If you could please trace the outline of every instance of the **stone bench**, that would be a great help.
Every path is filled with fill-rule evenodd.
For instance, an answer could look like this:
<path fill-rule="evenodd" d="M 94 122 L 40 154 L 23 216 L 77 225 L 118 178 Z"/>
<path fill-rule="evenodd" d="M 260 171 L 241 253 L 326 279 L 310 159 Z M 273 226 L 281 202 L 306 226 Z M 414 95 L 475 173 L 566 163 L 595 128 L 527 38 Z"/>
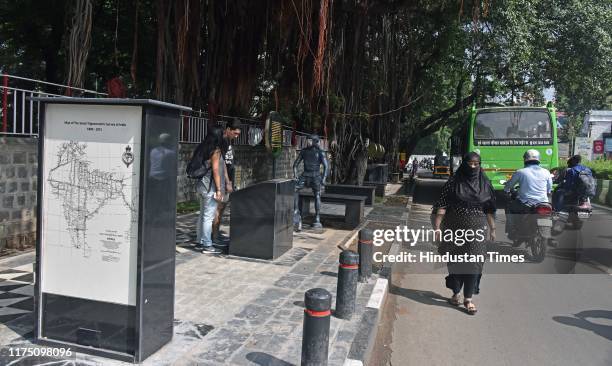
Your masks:
<path fill-rule="evenodd" d="M 373 182 L 366 181 L 365 183 L 364 181 L 364 186 L 374 186 L 375 188 L 375 195 L 379 197 L 384 197 L 385 195 L 385 191 L 387 183 Z"/>
<path fill-rule="evenodd" d="M 366 197 L 362 196 L 344 195 L 339 194 L 321 193 L 321 202 L 328 203 L 336 203 L 345 205 L 345 223 L 349 224 L 353 228 L 357 227 L 364 220 L 364 208 Z M 300 192 L 298 204 L 299 205 L 300 213 L 304 216 L 310 214 L 310 204 L 313 199 L 314 201 L 314 196 L 312 192 Z"/>
<path fill-rule="evenodd" d="M 372 206 L 375 201 L 375 186 L 366 186 L 348 185 L 344 185 L 337 184 L 333 185 L 325 185 L 325 193 L 355 196 L 366 196 L 365 206 Z"/>

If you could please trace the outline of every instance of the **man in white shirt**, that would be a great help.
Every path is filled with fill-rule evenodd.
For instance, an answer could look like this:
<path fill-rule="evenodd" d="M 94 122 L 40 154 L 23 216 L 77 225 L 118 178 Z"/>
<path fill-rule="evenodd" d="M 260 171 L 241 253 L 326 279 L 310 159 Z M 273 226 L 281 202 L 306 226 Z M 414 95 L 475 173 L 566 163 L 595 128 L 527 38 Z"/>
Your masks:
<path fill-rule="evenodd" d="M 508 211 L 511 214 L 506 216 L 506 231 L 510 239 L 513 239 L 514 234 L 512 229 L 514 224 L 513 216 L 530 212 L 532 206 L 542 202 L 549 202 L 548 196 L 552 189 L 552 178 L 550 172 L 540 166 L 540 153 L 536 150 L 531 149 L 526 151 L 523 157 L 525 167 L 516 171 L 505 185 L 504 191 L 508 192 L 519 183 L 518 198 L 519 199 L 509 202 Z"/>

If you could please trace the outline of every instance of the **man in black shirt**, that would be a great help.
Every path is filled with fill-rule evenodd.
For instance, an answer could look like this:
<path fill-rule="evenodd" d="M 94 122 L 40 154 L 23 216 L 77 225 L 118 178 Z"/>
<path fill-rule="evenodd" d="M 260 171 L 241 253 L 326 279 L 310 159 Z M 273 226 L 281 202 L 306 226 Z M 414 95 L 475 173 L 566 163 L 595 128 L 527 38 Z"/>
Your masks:
<path fill-rule="evenodd" d="M 225 147 L 222 152 L 224 155 L 224 159 L 226 166 L 225 173 L 226 171 L 226 191 L 229 195 L 235 188 L 234 181 L 235 176 L 234 161 L 234 155 L 231 141 L 239 136 L 241 132 L 241 124 L 239 118 L 235 118 L 225 126 L 223 135 L 225 144 Z M 221 233 L 219 229 L 224 210 L 227 204 L 227 201 L 218 203 L 216 216 L 213 222 L 213 245 L 219 247 L 227 247 L 229 238 Z"/>

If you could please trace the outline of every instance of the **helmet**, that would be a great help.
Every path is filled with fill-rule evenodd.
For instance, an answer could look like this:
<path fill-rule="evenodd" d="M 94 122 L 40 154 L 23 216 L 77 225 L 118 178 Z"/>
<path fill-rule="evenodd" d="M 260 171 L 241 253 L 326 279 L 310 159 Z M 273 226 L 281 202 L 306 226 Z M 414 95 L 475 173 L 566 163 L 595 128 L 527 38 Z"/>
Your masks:
<path fill-rule="evenodd" d="M 539 151 L 532 149 L 530 149 L 526 151 L 523 156 L 524 162 L 533 161 L 540 161 L 540 155 Z"/>

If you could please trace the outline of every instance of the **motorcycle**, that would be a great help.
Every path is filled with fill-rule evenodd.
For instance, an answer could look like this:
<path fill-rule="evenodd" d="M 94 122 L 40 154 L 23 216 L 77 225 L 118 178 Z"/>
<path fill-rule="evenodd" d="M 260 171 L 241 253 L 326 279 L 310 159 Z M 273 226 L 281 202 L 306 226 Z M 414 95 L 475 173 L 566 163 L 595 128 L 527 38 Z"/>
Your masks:
<path fill-rule="evenodd" d="M 518 247 L 525 243 L 529 251 L 529 260 L 536 262 L 542 262 L 545 258 L 547 247 L 552 239 L 553 214 L 552 205 L 547 202 L 541 202 L 529 208 L 529 211 L 521 214 L 512 214 L 517 216 L 514 222 L 513 232 L 513 247 Z M 517 200 L 518 191 L 514 188 L 510 193 L 510 200 Z M 511 214 L 506 208 L 506 215 Z"/>
<path fill-rule="evenodd" d="M 583 200 L 579 200 L 575 197 L 566 197 L 563 210 L 553 212 L 553 220 L 552 235 L 554 239 L 553 242 L 553 246 L 558 247 L 561 234 L 565 232 L 579 232 L 582 228 L 584 224 L 592 215 L 592 208 L 589 197 Z"/>

